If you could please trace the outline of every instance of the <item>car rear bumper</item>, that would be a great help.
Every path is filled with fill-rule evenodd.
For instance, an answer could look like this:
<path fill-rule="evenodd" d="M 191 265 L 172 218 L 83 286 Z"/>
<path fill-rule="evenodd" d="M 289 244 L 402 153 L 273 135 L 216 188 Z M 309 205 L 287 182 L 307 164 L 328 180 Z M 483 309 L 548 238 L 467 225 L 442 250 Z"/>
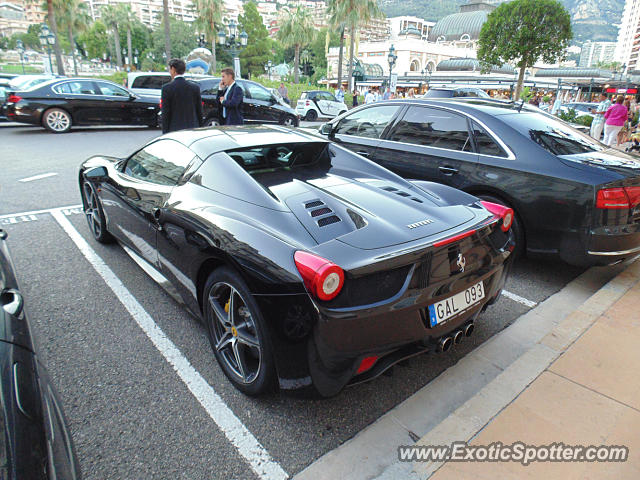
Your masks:
<path fill-rule="evenodd" d="M 603 227 L 594 229 L 583 235 L 568 235 L 563 239 L 560 257 L 568 263 L 580 266 L 604 266 L 619 263 L 633 259 L 640 255 L 640 224 L 628 224 L 630 225 Z"/>

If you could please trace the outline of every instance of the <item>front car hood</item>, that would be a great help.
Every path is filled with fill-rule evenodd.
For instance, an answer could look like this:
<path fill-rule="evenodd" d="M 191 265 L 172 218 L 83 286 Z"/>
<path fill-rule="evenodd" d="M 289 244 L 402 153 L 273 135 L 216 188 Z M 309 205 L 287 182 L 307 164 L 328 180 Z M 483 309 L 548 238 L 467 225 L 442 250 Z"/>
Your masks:
<path fill-rule="evenodd" d="M 573 167 L 585 166 L 586 167 L 594 167 L 615 172 L 625 177 L 631 177 L 640 176 L 640 158 L 612 149 L 569 155 L 559 155 L 558 157 L 566 164 Z"/>

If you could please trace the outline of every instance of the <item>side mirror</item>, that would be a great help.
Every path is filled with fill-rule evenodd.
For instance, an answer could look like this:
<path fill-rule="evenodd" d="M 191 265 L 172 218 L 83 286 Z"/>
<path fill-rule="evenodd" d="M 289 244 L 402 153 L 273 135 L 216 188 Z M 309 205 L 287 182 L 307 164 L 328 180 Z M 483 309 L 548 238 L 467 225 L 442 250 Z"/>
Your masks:
<path fill-rule="evenodd" d="M 330 123 L 324 123 L 320 128 L 319 130 L 322 135 L 332 136 L 333 132 L 333 125 Z"/>
<path fill-rule="evenodd" d="M 130 92 L 129 96 L 129 100 L 131 101 L 136 99 L 139 98 L 136 94 Z"/>
<path fill-rule="evenodd" d="M 100 182 L 105 181 L 109 178 L 107 169 L 104 167 L 96 167 L 85 172 L 84 175 L 87 180 L 91 181 Z"/>

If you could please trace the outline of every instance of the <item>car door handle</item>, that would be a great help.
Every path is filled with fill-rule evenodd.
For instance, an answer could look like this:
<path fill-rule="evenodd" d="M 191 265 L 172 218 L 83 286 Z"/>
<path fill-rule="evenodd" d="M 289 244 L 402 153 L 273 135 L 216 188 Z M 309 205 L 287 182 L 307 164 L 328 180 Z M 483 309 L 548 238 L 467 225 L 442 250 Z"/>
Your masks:
<path fill-rule="evenodd" d="M 370 156 L 370 153 L 366 151 L 357 151 L 356 153 L 359 155 L 366 157 Z"/>
<path fill-rule="evenodd" d="M 3 291 L 0 295 L 0 305 L 3 310 L 9 314 L 13 316 L 18 317 L 23 309 L 24 301 L 22 295 L 17 291 L 13 289 L 8 289 Z"/>
<path fill-rule="evenodd" d="M 448 175 L 453 175 L 458 173 L 458 169 L 452 167 L 444 166 L 440 166 L 439 169 L 443 174 Z"/>

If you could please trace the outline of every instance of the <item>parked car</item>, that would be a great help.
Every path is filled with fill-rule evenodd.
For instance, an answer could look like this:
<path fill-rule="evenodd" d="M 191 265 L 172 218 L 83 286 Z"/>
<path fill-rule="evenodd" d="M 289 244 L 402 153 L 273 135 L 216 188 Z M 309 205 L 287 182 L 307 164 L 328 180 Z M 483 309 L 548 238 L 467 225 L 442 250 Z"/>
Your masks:
<path fill-rule="evenodd" d="M 334 395 L 348 384 L 372 379 L 402 359 L 430 349 L 446 350 L 472 333 L 478 314 L 499 297 L 510 267 L 512 211 L 445 186 L 428 182 L 410 182 L 327 140 L 283 127 L 247 126 L 178 131 L 155 139 L 127 158 L 91 157 L 81 166 L 79 178 L 84 211 L 94 240 L 106 242 L 116 237 L 147 270 L 206 324 L 214 355 L 229 380 L 243 393 L 259 394 L 279 385 L 281 390 L 312 389 L 324 396 Z"/>
<path fill-rule="evenodd" d="M 28 90 L 9 92 L 6 104 L 7 118 L 12 121 L 42 126 L 53 133 L 66 133 L 74 126 L 93 125 L 146 125 L 154 128 L 158 126 L 159 97 L 140 97 L 129 90 L 110 81 L 87 78 L 71 78 L 69 79 L 58 79 L 37 85 Z"/>
<path fill-rule="evenodd" d="M 518 251 L 532 254 L 555 255 L 574 265 L 605 265 L 633 258 L 640 253 L 640 164 L 638 159 L 603 145 L 558 119 L 534 107 L 495 100 L 473 99 L 438 100 L 419 99 L 386 102 L 360 107 L 322 126 L 322 134 L 406 178 L 435 181 L 458 188 L 486 200 L 507 205 L 515 210 L 514 230 Z"/>
<path fill-rule="evenodd" d="M 9 88 L 9 80 L 11 79 L 5 78 L 0 78 L 0 121 L 7 121 L 5 110 L 5 104 L 7 96 L 6 93 Z"/>
<path fill-rule="evenodd" d="M 594 116 L 591 112 L 591 109 L 597 109 L 599 103 L 581 102 L 570 102 L 572 103 L 567 103 L 560 106 L 559 110 L 566 114 L 572 109 L 575 110 L 576 114 L 578 117 L 586 115 L 593 117 Z"/>
<path fill-rule="evenodd" d="M 344 102 L 339 102 L 331 92 L 320 90 L 315 91 L 308 91 L 302 92 L 296 106 L 296 111 L 300 117 L 310 121 L 314 121 L 318 118 L 333 118 L 345 112 L 349 109 Z"/>
<path fill-rule="evenodd" d="M 29 323 L 24 308 L 24 302 L 6 242 L 7 232 L 0 228 L 0 401 L 2 405 L 0 412 L 0 423 L 2 427 L 2 465 L 0 469 L 2 479 L 65 479 L 74 480 L 82 478 L 70 432 L 65 419 L 61 403 L 46 371 L 34 347 Z"/>
<path fill-rule="evenodd" d="M 299 114 L 278 96 L 273 95 L 267 88 L 258 83 L 243 79 L 236 79 L 236 83 L 242 88 L 244 96 L 242 112 L 245 124 L 256 124 L 271 123 L 292 126 L 299 126 Z M 220 78 L 212 77 L 194 78 L 194 81 L 200 85 L 203 104 L 203 125 L 215 126 L 222 124 L 220 104 L 217 97 Z"/>
<path fill-rule="evenodd" d="M 10 79 L 9 84 L 10 90 L 27 90 L 39 84 L 47 82 L 52 80 L 56 78 L 65 78 L 47 74 L 41 75 L 33 75 L 29 74 L 27 75 L 21 75 L 14 77 Z"/>
<path fill-rule="evenodd" d="M 423 96 L 422 98 L 449 98 L 468 97 L 487 98 L 491 98 L 484 90 L 474 87 L 435 87 L 429 89 Z"/>
<path fill-rule="evenodd" d="M 144 96 L 161 96 L 161 92 L 162 86 L 171 81 L 171 75 L 167 72 L 138 72 L 128 72 L 127 81 L 128 88 L 135 93 Z M 192 80 L 210 77 L 206 75 L 200 75 L 185 73 L 185 78 Z"/>

